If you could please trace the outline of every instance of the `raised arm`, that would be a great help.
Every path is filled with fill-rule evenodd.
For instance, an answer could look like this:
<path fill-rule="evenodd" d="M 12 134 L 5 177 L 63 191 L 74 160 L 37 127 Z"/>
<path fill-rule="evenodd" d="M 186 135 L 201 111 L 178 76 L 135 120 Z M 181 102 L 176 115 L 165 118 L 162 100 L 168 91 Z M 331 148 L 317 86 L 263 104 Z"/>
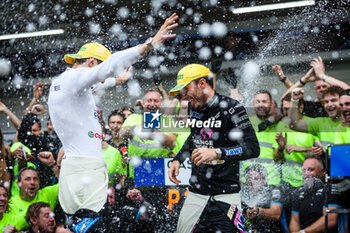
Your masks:
<path fill-rule="evenodd" d="M 152 39 L 151 45 L 155 48 L 158 49 L 167 39 L 176 37 L 176 34 L 170 33 L 169 34 L 170 31 L 178 26 L 178 25 L 179 24 L 174 22 L 179 18 L 176 14 L 177 13 L 173 13 L 170 17 L 166 19 L 164 23 L 156 34 Z M 139 46 L 140 55 L 143 56 L 151 50 L 151 48 L 145 43 L 140 45 Z"/>
<path fill-rule="evenodd" d="M 318 58 L 314 58 L 311 62 L 311 66 L 312 66 L 315 72 L 316 78 L 318 80 L 322 80 L 327 83 L 333 86 L 338 86 L 344 89 L 344 90 L 350 88 L 350 86 L 344 82 L 334 78 L 325 74 L 325 66 L 323 61 L 321 57 L 319 55 Z"/>
<path fill-rule="evenodd" d="M 17 116 L 10 111 L 4 103 L 0 101 L 0 112 L 2 112 L 9 117 L 10 120 L 16 129 L 17 131 L 18 129 L 18 128 L 21 123 L 21 122 Z"/>
<path fill-rule="evenodd" d="M 305 120 L 301 119 L 300 120 L 299 113 L 299 104 L 298 106 L 299 101 L 303 98 L 304 92 L 305 91 L 301 88 L 297 88 L 292 91 L 292 104 L 289 110 L 288 115 L 291 121 L 290 121 L 289 125 L 291 129 L 302 132 L 308 132 L 307 124 Z"/>
<path fill-rule="evenodd" d="M 23 144 L 27 146 L 35 153 L 37 153 L 41 151 L 47 151 L 48 149 L 46 144 L 45 143 L 44 136 L 42 135 L 34 135 L 31 130 L 32 126 L 36 121 L 37 115 L 40 115 L 46 112 L 46 111 L 42 105 L 34 105 L 32 108 L 31 112 L 24 116 L 20 125 L 18 129 L 18 140 Z"/>
<path fill-rule="evenodd" d="M 25 115 L 31 110 L 33 106 L 39 102 L 39 100 L 41 97 L 43 93 L 44 89 L 44 84 L 42 82 L 38 82 L 40 83 L 35 84 L 33 91 L 33 98 L 31 102 L 27 108 L 26 107 Z"/>
<path fill-rule="evenodd" d="M 272 68 L 273 73 L 278 77 L 278 78 L 285 86 L 286 88 L 290 88 L 293 84 L 285 75 L 280 65 L 276 65 L 272 66 Z"/>
<path fill-rule="evenodd" d="M 90 68 L 81 68 L 80 75 L 74 80 L 72 80 L 72 85 L 74 85 L 76 94 L 79 94 L 86 90 L 90 89 L 94 85 L 99 82 L 105 81 L 107 78 L 112 77 L 119 76 L 123 70 L 135 63 L 140 57 L 144 55 L 150 51 L 152 47 L 159 48 L 166 40 L 170 38 L 174 38 L 177 34 L 169 34 L 170 31 L 178 26 L 178 24 L 174 22 L 179 18 L 175 13 L 165 20 L 165 21 L 158 32 L 152 39 L 151 43 L 144 43 L 134 47 L 121 51 L 115 53 L 108 57 L 105 61 L 98 65 L 94 67 Z"/>
<path fill-rule="evenodd" d="M 38 154 L 38 159 L 43 163 L 50 167 L 52 171 L 53 171 L 57 178 L 59 178 L 60 168 L 60 166 L 58 165 L 56 160 L 55 160 L 53 155 L 52 152 L 48 151 L 43 151 Z"/>
<path fill-rule="evenodd" d="M 303 87 L 306 83 L 311 82 L 316 80 L 316 76 L 315 75 L 314 70 L 312 67 L 300 80 L 295 83 L 284 93 L 280 99 L 281 100 L 283 100 L 285 97 L 287 95 L 293 91 L 294 89 Z"/>

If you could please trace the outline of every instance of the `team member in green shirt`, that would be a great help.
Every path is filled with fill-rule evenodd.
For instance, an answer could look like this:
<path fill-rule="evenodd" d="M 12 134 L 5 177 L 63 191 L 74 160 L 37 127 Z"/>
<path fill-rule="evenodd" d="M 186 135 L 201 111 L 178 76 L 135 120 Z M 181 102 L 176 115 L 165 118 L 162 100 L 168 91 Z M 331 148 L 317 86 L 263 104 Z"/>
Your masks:
<path fill-rule="evenodd" d="M 118 182 L 120 182 L 122 177 L 125 175 L 126 170 L 123 164 L 122 156 L 119 150 L 117 149 L 105 142 L 102 142 L 102 151 L 104 160 L 106 161 L 109 179 L 109 184 L 113 184 L 115 183 L 115 179 L 118 178 Z"/>
<path fill-rule="evenodd" d="M 9 204 L 8 206 L 9 198 L 9 194 L 4 186 L 1 183 L 0 188 L 0 232 L 3 232 L 5 228 L 6 230 L 6 232 L 17 232 L 17 230 L 15 226 L 14 225 L 17 219 L 15 214 L 10 209 Z"/>
<path fill-rule="evenodd" d="M 58 184 L 39 189 L 39 179 L 37 171 L 31 167 L 25 167 L 19 172 L 18 179 L 18 185 L 20 188 L 20 194 L 18 195 L 12 196 L 9 202 L 10 203 L 11 213 L 15 215 L 17 220 L 15 226 L 19 231 L 24 229 L 28 227 L 28 223 L 25 218 L 26 213 L 29 206 L 33 203 L 40 202 L 44 202 L 49 204 L 53 211 L 58 202 Z"/>
<path fill-rule="evenodd" d="M 275 141 L 275 136 L 278 131 L 277 126 L 280 116 L 271 114 L 271 109 L 273 106 L 273 101 L 271 95 L 267 90 L 261 90 L 256 93 L 254 98 L 253 107 L 256 113 L 256 115 L 249 117 L 251 123 L 256 133 L 259 143 L 260 149 L 260 153 L 259 158 L 274 159 L 274 155 L 273 144 Z"/>
<path fill-rule="evenodd" d="M 181 147 L 177 146 L 178 142 L 177 137 L 178 133 L 172 131 L 172 127 L 166 129 L 163 124 L 160 129 L 152 130 L 143 128 L 143 122 L 144 118 L 143 114 L 139 114 L 133 113 L 124 122 L 119 134 L 124 140 L 128 138 L 128 156 L 130 156 L 132 164 L 136 164 L 139 160 L 136 158 L 157 158 L 172 157 L 179 151 Z M 162 92 L 157 88 L 152 88 L 147 90 L 142 101 L 142 107 L 144 112 L 161 112 L 162 108 Z M 161 116 L 166 122 L 167 126 L 172 126 L 169 122 L 173 119 L 163 116 Z M 129 176 L 133 178 L 134 176 L 134 171 L 131 165 L 130 167 Z"/>
<path fill-rule="evenodd" d="M 143 131 L 143 115 L 134 113 L 129 116 L 125 121 L 120 132 L 121 136 L 125 139 L 126 138 L 130 139 L 128 146 L 128 152 L 129 156 L 150 157 L 168 157 L 175 145 L 176 139 L 176 135 L 172 133 L 164 133 L 160 130 L 146 131 L 148 132 Z M 161 112 L 162 100 L 162 94 L 158 88 L 151 88 L 145 93 L 142 103 L 142 107 L 144 112 L 154 112 L 158 111 Z"/>
<path fill-rule="evenodd" d="M 289 125 L 291 129 L 302 132 L 307 132 L 312 134 L 318 137 L 323 147 L 336 142 L 335 137 L 336 133 L 339 129 L 341 122 L 342 117 L 341 115 L 339 101 L 339 95 L 342 90 L 340 87 L 332 86 L 322 93 L 323 105 L 329 117 L 325 117 L 307 118 L 300 119 L 298 113 L 298 104 L 299 100 L 303 98 L 304 92 L 302 88 L 297 88 L 293 90 L 292 95 L 292 105 L 289 111 L 289 116 L 291 120 Z M 319 148 L 312 151 L 316 155 L 322 155 L 322 148 Z"/>
<path fill-rule="evenodd" d="M 273 146 L 275 149 L 275 160 L 279 161 L 280 160 L 284 161 L 281 167 L 282 180 L 286 182 L 295 188 L 300 186 L 303 184 L 302 175 L 302 164 L 304 160 L 305 156 L 307 152 L 311 152 L 314 144 L 319 139 L 313 135 L 308 133 L 295 131 L 290 129 L 288 123 L 288 112 L 292 104 L 291 99 L 291 93 L 290 93 L 282 99 L 282 111 L 284 118 L 279 122 L 277 128 L 281 131 L 276 134 L 276 140 Z M 309 117 L 302 117 L 303 105 L 300 101 L 298 104 L 299 110 L 299 118 L 305 119 Z"/>
<path fill-rule="evenodd" d="M 32 163 L 30 158 L 31 158 L 35 159 L 32 157 L 30 149 L 21 143 L 19 142 L 15 142 L 11 147 L 10 149 L 11 155 L 14 159 L 14 162 L 12 166 L 13 168 L 13 178 L 11 188 L 11 194 L 12 196 L 20 194 L 19 193 L 19 188 L 17 184 L 19 171 L 24 167 L 32 167 L 35 169 L 36 167 L 34 163 Z"/>

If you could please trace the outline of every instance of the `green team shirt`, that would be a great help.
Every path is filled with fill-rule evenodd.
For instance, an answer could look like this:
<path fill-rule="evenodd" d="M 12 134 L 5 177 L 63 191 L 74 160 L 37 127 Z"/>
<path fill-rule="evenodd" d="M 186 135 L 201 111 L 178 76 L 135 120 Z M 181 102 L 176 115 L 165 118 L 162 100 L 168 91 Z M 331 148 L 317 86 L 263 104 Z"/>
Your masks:
<path fill-rule="evenodd" d="M 314 143 L 314 141 L 318 141 L 319 139 L 315 136 L 313 134 L 295 131 L 290 129 L 288 123 L 285 122 L 285 120 L 281 120 L 278 124 L 277 129 L 278 127 L 279 132 L 283 132 L 287 133 L 287 141 L 286 145 L 295 145 L 301 147 L 312 147 Z M 289 154 L 284 149 L 284 159 L 286 160 L 299 162 L 303 163 L 306 152 L 294 152 L 294 151 Z M 275 139 L 273 146 L 273 147 L 277 149 L 279 147 L 277 142 Z"/>
<path fill-rule="evenodd" d="M 38 190 L 37 194 L 33 200 L 28 202 L 28 201 L 21 200 L 20 195 L 12 196 L 9 201 L 10 206 L 11 210 L 11 213 L 16 216 L 17 220 L 17 221 L 14 226 L 16 227 L 18 231 L 25 229 L 29 227 L 29 225 L 25 218 L 25 217 L 27 210 L 31 204 L 39 202 L 44 202 L 49 204 L 51 209 L 54 211 L 54 209 L 58 203 L 58 184 L 54 185 L 45 187 L 45 188 Z"/>
<path fill-rule="evenodd" d="M 350 143 L 350 127 L 346 126 L 339 125 L 337 132 L 335 136 L 335 144 L 346 144 Z"/>
<path fill-rule="evenodd" d="M 138 137 L 139 136 L 135 136 L 129 141 L 128 148 L 128 152 L 129 156 L 138 156 L 142 158 L 157 158 L 168 157 L 168 156 L 171 151 L 167 149 L 162 146 L 160 141 L 154 140 L 144 140 Z M 122 128 L 138 126 L 143 126 L 143 115 L 141 114 L 131 114 L 125 121 L 122 126 Z M 161 127 L 160 131 L 162 131 L 164 127 Z"/>
<path fill-rule="evenodd" d="M 339 121 L 333 121 L 328 117 L 317 117 L 315 118 L 304 118 L 307 124 L 307 128 L 308 132 L 318 137 L 320 141 L 323 146 L 328 146 L 326 145 L 331 144 L 335 143 L 336 139 L 336 134 L 339 129 L 339 126 L 341 126 L 341 122 Z"/>
<path fill-rule="evenodd" d="M 272 159 L 274 158 L 274 152 L 273 145 L 275 141 L 276 133 L 279 132 L 278 128 L 278 124 L 276 123 L 272 125 L 267 127 L 264 131 L 259 132 L 258 127 L 259 124 L 263 122 L 264 121 L 260 119 L 255 115 L 250 117 L 249 118 L 251 123 L 256 133 L 257 138 L 259 142 L 260 149 L 260 153 L 259 158 L 263 158 Z"/>
<path fill-rule="evenodd" d="M 107 165 L 108 175 L 109 177 L 109 181 L 112 185 L 117 175 L 124 175 L 126 171 L 124 170 L 127 170 L 123 167 L 122 156 L 119 150 L 110 145 L 108 145 L 107 149 L 102 149 L 103 157 Z"/>
<path fill-rule="evenodd" d="M 9 211 L 4 213 L 3 216 L 3 217 L 0 221 L 0 232 L 4 232 L 3 231 L 7 225 L 11 225 L 15 226 L 18 220 L 17 216 L 13 212 L 13 210 L 12 212 L 10 207 L 9 210 Z"/>

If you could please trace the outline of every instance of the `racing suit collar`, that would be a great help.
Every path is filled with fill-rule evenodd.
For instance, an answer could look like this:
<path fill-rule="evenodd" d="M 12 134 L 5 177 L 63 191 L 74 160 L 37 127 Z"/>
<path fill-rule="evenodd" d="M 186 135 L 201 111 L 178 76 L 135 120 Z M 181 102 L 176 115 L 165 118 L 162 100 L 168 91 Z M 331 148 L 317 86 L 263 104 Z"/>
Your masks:
<path fill-rule="evenodd" d="M 201 107 L 199 108 L 197 112 L 204 112 L 218 105 L 219 103 L 219 97 L 217 93 L 216 92 L 213 96 L 213 97 L 210 98 L 208 102 Z"/>

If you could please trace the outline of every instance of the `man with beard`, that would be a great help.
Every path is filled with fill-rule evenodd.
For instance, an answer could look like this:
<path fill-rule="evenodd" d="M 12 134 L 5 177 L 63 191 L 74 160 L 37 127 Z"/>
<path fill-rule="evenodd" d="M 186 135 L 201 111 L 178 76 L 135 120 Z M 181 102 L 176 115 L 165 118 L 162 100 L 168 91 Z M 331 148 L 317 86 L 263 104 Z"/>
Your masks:
<path fill-rule="evenodd" d="M 53 211 L 51 209 L 49 204 L 42 202 L 38 202 L 29 206 L 26 216 L 26 220 L 30 223 L 31 227 L 31 228 L 26 231 L 22 232 L 25 233 L 51 233 L 55 232 L 56 222 L 55 220 Z"/>
<path fill-rule="evenodd" d="M 245 230 L 249 230 L 260 232 L 284 232 L 283 227 L 280 220 L 282 220 L 282 213 L 283 205 L 281 201 L 281 193 L 279 189 L 275 187 L 267 185 L 267 171 L 265 167 L 259 164 L 251 165 L 244 170 L 244 176 L 246 180 L 246 183 L 242 185 L 241 193 L 242 203 L 243 212 L 248 219 L 245 225 L 246 226 Z"/>
<path fill-rule="evenodd" d="M 288 115 L 291 120 L 289 124 L 290 128 L 297 131 L 310 133 L 318 137 L 323 147 L 336 142 L 336 138 L 335 136 L 341 124 L 341 119 L 342 119 L 339 102 L 339 95 L 342 90 L 339 86 L 332 86 L 322 93 L 322 102 L 325 109 L 327 111 L 328 117 L 304 118 L 300 119 L 298 112 L 300 111 L 298 108 L 298 102 L 303 98 L 304 90 L 301 88 L 294 89 L 292 93 L 292 105 L 289 111 Z M 323 152 L 321 147 L 317 150 L 313 150 L 313 154 L 319 154 Z"/>
<path fill-rule="evenodd" d="M 177 76 L 177 86 L 170 90 L 170 95 L 175 96 L 180 93 L 189 101 L 188 116 L 187 122 L 192 122 L 190 135 L 181 149 L 172 162 L 169 171 L 169 179 L 176 184 L 181 184 L 178 179 L 180 164 L 190 157 L 192 163 L 192 170 L 188 195 L 181 210 L 177 226 L 177 232 L 185 233 L 192 232 L 244 232 L 243 225 L 244 220 L 241 214 L 241 207 L 239 177 L 239 161 L 257 157 L 259 153 L 258 141 L 245 109 L 239 102 L 228 97 L 215 93 L 213 86 L 213 78 L 210 70 L 205 66 L 198 64 L 190 64 L 181 69 Z M 207 122 L 211 122 L 209 126 L 205 126 Z"/>
<path fill-rule="evenodd" d="M 325 174 L 323 162 L 318 156 L 307 155 L 303 164 L 303 174 L 304 186 L 297 189 L 293 195 L 294 200 L 292 210 L 292 215 L 289 227 L 290 232 L 294 233 L 295 232 L 307 233 L 312 232 L 323 232 L 325 228 L 325 212 L 324 205 L 328 204 L 328 209 L 339 209 L 342 204 L 341 198 L 338 192 L 333 185 L 331 190 L 326 190 L 323 181 Z M 334 232 L 338 232 L 336 227 L 338 215 L 337 213 L 328 213 L 328 232 L 332 233 Z M 325 202 L 325 192 L 327 192 L 328 198 L 328 203 Z"/>
<path fill-rule="evenodd" d="M 346 89 L 348 90 L 345 90 L 340 93 L 340 97 L 339 99 L 341 112 L 343 116 L 343 120 L 342 124 L 343 128 L 342 128 L 344 132 L 340 129 L 341 132 L 337 133 L 336 138 L 336 144 L 339 144 L 350 143 L 350 89 Z"/>
<path fill-rule="evenodd" d="M 270 92 L 266 90 L 259 90 L 254 97 L 253 107 L 255 111 L 256 115 L 249 117 L 249 118 L 258 138 L 260 149 L 260 158 L 274 159 L 274 152 L 273 145 L 275 142 L 275 137 L 277 130 L 277 124 L 280 120 L 280 116 L 275 114 L 271 114 L 275 111 L 270 111 L 273 107 L 273 101 Z"/>

